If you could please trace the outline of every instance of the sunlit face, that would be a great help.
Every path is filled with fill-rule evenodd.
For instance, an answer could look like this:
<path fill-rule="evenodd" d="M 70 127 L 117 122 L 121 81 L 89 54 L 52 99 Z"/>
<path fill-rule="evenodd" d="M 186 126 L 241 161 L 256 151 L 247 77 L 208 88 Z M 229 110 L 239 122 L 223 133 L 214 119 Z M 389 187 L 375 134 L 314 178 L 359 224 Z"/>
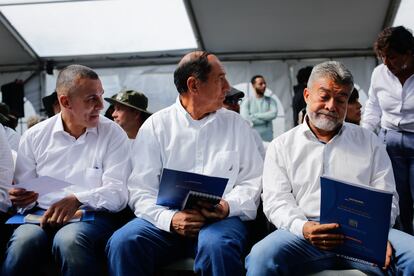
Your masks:
<path fill-rule="evenodd" d="M 256 93 L 260 95 L 264 95 L 266 88 L 266 80 L 265 82 L 264 78 L 259 77 L 257 78 L 256 78 L 254 83 L 253 86 L 254 90 L 255 88 Z"/>
<path fill-rule="evenodd" d="M 102 100 L 103 90 L 102 85 L 99 79 L 96 80 L 84 78 L 81 78 L 76 81 L 77 85 L 76 91 L 69 95 L 68 98 L 70 109 L 72 124 L 86 128 L 95 127 L 98 125 L 100 112 L 103 108 L 103 98 Z"/>
<path fill-rule="evenodd" d="M 213 112 L 221 108 L 226 95 L 230 88 L 230 86 L 226 78 L 224 69 L 217 57 L 213 55 L 209 55 L 208 59 L 211 65 L 211 71 L 206 82 L 199 82 L 199 88 L 200 90 L 197 96 L 203 107 L 207 112 Z"/>
<path fill-rule="evenodd" d="M 380 56 L 380 57 L 382 61 L 393 74 L 398 77 L 402 75 L 407 68 L 408 64 L 408 62 L 412 57 L 411 58 L 412 55 L 410 51 L 404 54 L 401 54 L 393 50 L 388 50 L 388 51 Z"/>
<path fill-rule="evenodd" d="M 138 121 L 140 113 L 139 111 L 127 106 L 120 104 L 115 103 L 117 104 L 114 104 L 114 110 L 112 114 L 112 116 L 115 122 L 121 126 L 125 131 L 128 131 L 132 129 L 137 128 L 138 124 Z"/>
<path fill-rule="evenodd" d="M 307 104 L 307 114 L 308 114 L 310 123 L 317 128 L 324 131 L 334 131 L 344 120 L 347 109 L 348 98 L 352 90 L 352 86 L 342 85 L 336 84 L 332 79 L 320 77 L 322 78 L 314 80 L 310 88 L 305 88 L 304 93 L 305 100 Z"/>
<path fill-rule="evenodd" d="M 354 102 L 350 103 L 348 103 L 347 112 L 345 120 L 347 122 L 353 123 L 359 125 L 361 120 L 361 110 L 362 106 L 357 98 Z"/>

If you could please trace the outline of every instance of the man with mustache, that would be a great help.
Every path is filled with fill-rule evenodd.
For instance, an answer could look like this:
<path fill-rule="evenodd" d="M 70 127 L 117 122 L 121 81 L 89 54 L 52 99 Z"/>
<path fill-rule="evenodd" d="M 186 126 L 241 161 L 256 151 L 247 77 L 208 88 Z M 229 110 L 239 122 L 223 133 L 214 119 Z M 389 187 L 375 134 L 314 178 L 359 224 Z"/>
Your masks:
<path fill-rule="evenodd" d="M 414 275 L 414 241 L 413 237 L 395 229 L 390 229 L 384 268 L 339 257 L 331 250 L 343 243 L 344 235 L 333 233 L 342 226 L 335 223 L 319 224 L 320 208 L 320 179 L 322 175 L 345 181 L 392 192 L 394 193 L 391 215 L 391 224 L 393 224 L 398 213 L 398 199 L 390 160 L 384 147 L 375 134 L 356 125 L 344 122 L 349 97 L 353 88 L 353 76 L 340 62 L 328 61 L 314 67 L 307 86 L 304 90 L 304 96 L 307 106 L 307 114 L 304 123 L 283 134 L 271 142 L 266 153 L 263 176 L 263 209 L 267 217 L 278 229 L 254 246 L 246 260 L 247 275 L 304 275 L 327 269 L 337 269 L 356 268 L 369 274 L 381 275 L 385 272 L 391 275 Z"/>
<path fill-rule="evenodd" d="M 43 267 L 48 263 L 49 256 L 53 255 L 60 269 L 61 275 L 103 275 L 100 262 L 106 241 L 118 225 L 116 217 L 113 213 L 122 210 L 126 205 L 128 197 L 126 183 L 130 171 L 129 158 L 129 146 L 126 134 L 117 124 L 99 115 L 103 105 L 102 96 L 104 92 L 98 75 L 90 68 L 80 65 L 69 65 L 58 74 L 56 88 L 62 112 L 34 126 L 24 133 L 20 145 L 16 162 L 15 179 L 17 183 L 26 182 L 41 176 L 47 176 L 73 184 L 65 189 L 39 196 L 35 191 L 30 191 L 20 188 L 13 188 L 9 190 L 10 199 L 14 207 L 21 211 L 37 208 L 45 210 L 40 226 L 35 224 L 24 224 L 16 228 L 10 240 L 1 275 L 44 275 Z M 71 219 L 80 215 L 86 209 L 95 213 L 94 221 L 83 221 L 68 223 Z"/>

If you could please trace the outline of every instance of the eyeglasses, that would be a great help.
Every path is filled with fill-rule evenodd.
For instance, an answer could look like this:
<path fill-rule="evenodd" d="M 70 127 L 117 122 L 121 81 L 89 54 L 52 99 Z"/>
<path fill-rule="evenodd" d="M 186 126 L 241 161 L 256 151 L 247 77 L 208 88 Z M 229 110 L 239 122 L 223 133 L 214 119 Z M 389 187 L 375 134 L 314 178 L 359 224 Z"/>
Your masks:
<path fill-rule="evenodd" d="M 227 104 L 240 104 L 242 100 L 241 98 L 237 98 L 229 97 L 230 98 L 225 98 L 224 103 Z"/>

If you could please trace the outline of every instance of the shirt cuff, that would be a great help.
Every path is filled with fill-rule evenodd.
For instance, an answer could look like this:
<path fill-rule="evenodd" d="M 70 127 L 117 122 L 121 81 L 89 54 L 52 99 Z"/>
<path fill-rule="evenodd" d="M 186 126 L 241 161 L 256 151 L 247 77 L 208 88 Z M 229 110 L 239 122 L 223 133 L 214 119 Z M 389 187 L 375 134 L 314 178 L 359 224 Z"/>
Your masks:
<path fill-rule="evenodd" d="M 173 217 L 177 211 L 169 210 L 165 210 L 161 212 L 158 218 L 157 225 L 157 227 L 164 231 L 171 232 L 171 222 Z"/>
<path fill-rule="evenodd" d="M 89 191 L 83 191 L 85 192 L 81 192 L 77 193 L 78 192 L 73 193 L 80 203 L 82 203 L 82 206 L 86 206 L 94 208 L 92 207 L 95 205 L 91 204 L 90 205 L 90 200 L 91 196 Z"/>
<path fill-rule="evenodd" d="M 290 232 L 291 232 L 299 237 L 304 238 L 303 235 L 303 227 L 307 220 L 297 219 L 295 219 L 292 223 L 290 228 Z"/>
<path fill-rule="evenodd" d="M 240 208 L 238 203 L 237 202 L 237 201 L 230 199 L 223 199 L 228 203 L 229 207 L 229 213 L 228 217 L 240 216 L 241 214 Z"/>

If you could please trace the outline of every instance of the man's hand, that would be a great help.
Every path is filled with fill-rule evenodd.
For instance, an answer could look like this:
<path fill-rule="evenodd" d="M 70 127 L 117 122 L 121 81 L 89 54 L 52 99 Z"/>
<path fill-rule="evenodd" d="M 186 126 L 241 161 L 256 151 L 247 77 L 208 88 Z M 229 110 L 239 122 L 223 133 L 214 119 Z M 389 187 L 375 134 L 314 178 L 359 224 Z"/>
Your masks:
<path fill-rule="evenodd" d="M 391 262 L 392 252 L 392 246 L 390 242 L 388 240 L 387 245 L 385 260 L 385 264 L 383 268 L 381 269 L 386 270 L 389 268 Z"/>
<path fill-rule="evenodd" d="M 38 197 L 38 193 L 37 193 L 33 191 L 28 191 L 22 188 L 13 188 L 8 191 L 9 197 L 13 205 L 13 206 L 20 207 L 25 207 L 37 201 Z"/>
<path fill-rule="evenodd" d="M 183 236 L 196 237 L 199 232 L 201 228 L 205 223 L 205 219 L 203 215 L 199 211 L 195 210 L 185 210 L 175 213 L 171 222 L 171 229 L 177 233 Z"/>
<path fill-rule="evenodd" d="M 201 202 L 198 204 L 201 208 L 200 209 L 201 214 L 205 217 L 209 219 L 216 219 L 220 220 L 226 218 L 229 214 L 229 205 L 226 200 L 221 199 L 219 203 L 217 205 L 213 206 L 209 203 Z"/>
<path fill-rule="evenodd" d="M 307 240 L 313 245 L 318 248 L 324 250 L 331 250 L 338 246 L 342 244 L 344 240 L 344 235 L 340 234 L 333 234 L 332 231 L 339 228 L 339 224 L 334 223 L 326 224 L 320 224 L 317 222 L 309 221 L 304 224 L 303 229 L 303 237 Z"/>
<path fill-rule="evenodd" d="M 41 228 L 48 224 L 52 226 L 56 226 L 61 225 L 66 223 L 70 220 L 75 217 L 75 213 L 77 212 L 80 205 L 82 204 L 78 200 L 75 195 L 70 195 L 66 197 L 50 206 L 47 211 L 43 215 L 41 223 Z"/>

